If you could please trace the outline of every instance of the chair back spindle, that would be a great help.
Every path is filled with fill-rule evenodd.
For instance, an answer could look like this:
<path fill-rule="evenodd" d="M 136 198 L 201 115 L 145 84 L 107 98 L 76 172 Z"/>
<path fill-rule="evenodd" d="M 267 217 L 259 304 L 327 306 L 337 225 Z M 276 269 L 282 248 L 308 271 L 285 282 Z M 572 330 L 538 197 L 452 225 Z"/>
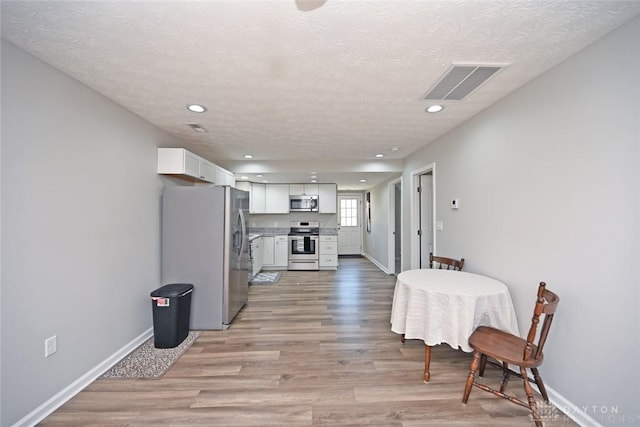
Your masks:
<path fill-rule="evenodd" d="M 549 332 L 555 311 L 559 301 L 559 297 L 552 292 L 547 290 L 545 282 L 540 282 L 531 325 L 527 338 L 527 343 L 524 349 L 523 356 L 523 360 L 528 360 L 532 355 L 535 360 L 540 358 Z M 537 328 L 540 322 L 541 314 L 545 314 L 537 344 L 535 344 L 535 340 L 537 333 Z"/>
<path fill-rule="evenodd" d="M 430 253 L 429 260 L 429 267 L 434 269 L 434 263 L 437 264 L 437 269 L 442 269 L 445 265 L 447 270 L 454 270 L 461 271 L 463 267 L 464 263 L 464 257 L 459 260 L 451 258 L 444 257 L 438 256 L 434 256 L 433 253 Z"/>

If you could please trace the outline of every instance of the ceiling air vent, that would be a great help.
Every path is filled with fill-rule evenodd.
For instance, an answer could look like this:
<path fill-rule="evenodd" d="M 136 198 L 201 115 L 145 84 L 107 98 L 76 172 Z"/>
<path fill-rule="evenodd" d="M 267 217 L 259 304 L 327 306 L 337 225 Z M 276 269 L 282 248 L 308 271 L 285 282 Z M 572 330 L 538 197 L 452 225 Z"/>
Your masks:
<path fill-rule="evenodd" d="M 453 65 L 448 71 L 422 98 L 426 100 L 462 100 L 486 81 L 497 72 L 502 69 L 505 65 Z"/>

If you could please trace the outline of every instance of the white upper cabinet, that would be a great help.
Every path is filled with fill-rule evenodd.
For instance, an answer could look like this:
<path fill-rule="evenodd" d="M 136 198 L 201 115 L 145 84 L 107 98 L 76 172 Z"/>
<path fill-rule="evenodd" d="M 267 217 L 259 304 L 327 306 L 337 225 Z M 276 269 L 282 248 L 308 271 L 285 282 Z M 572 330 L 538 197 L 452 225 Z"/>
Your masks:
<path fill-rule="evenodd" d="M 261 214 L 266 212 L 266 184 L 253 183 L 251 184 L 250 199 L 250 213 Z"/>
<path fill-rule="evenodd" d="M 272 214 L 289 213 L 289 184 L 266 184 L 266 201 L 265 212 Z"/>
<path fill-rule="evenodd" d="M 302 184 L 271 184 L 253 183 L 242 181 L 236 182 L 234 181 L 233 185 L 240 189 L 250 192 L 250 213 L 255 214 L 289 214 L 289 197 L 292 187 L 296 190 L 302 190 Z M 314 185 L 306 190 L 316 189 L 319 200 L 319 213 L 328 214 L 335 214 L 337 211 L 337 188 L 336 184 L 312 184 Z"/>
<path fill-rule="evenodd" d="M 318 198 L 319 208 L 319 213 L 324 214 L 333 214 L 337 213 L 337 188 L 336 184 L 319 184 L 319 194 Z"/>
<path fill-rule="evenodd" d="M 318 189 L 318 184 L 289 184 L 289 195 L 318 195 L 319 187 Z"/>
<path fill-rule="evenodd" d="M 215 166 L 215 177 L 216 175 L 215 181 L 216 185 L 222 185 L 235 186 L 235 175 L 231 172 L 219 166 Z"/>
<path fill-rule="evenodd" d="M 179 175 L 210 183 L 216 183 L 220 185 L 233 185 L 235 178 L 233 174 L 206 160 L 182 148 L 158 148 L 158 166 L 157 173 L 162 174 Z"/>
<path fill-rule="evenodd" d="M 216 169 L 217 167 L 213 164 L 206 161 L 199 161 L 199 170 L 200 178 L 205 181 L 215 183 L 219 182 L 216 175 Z"/>

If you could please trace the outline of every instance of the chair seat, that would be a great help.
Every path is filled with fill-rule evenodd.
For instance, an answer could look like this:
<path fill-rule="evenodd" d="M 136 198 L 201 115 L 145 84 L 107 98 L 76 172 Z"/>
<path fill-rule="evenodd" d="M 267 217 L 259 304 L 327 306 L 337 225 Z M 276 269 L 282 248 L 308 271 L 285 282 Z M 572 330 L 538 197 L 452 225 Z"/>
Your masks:
<path fill-rule="evenodd" d="M 541 365 L 543 360 L 543 354 L 537 360 L 532 357 L 528 360 L 523 360 L 524 350 L 527 344 L 526 340 L 503 331 L 493 328 L 485 326 L 480 326 L 474 332 L 469 339 L 469 345 L 473 348 L 488 356 L 503 362 L 520 366 L 527 368 L 537 367 Z M 537 351 L 537 345 L 532 345 L 532 355 Z"/>

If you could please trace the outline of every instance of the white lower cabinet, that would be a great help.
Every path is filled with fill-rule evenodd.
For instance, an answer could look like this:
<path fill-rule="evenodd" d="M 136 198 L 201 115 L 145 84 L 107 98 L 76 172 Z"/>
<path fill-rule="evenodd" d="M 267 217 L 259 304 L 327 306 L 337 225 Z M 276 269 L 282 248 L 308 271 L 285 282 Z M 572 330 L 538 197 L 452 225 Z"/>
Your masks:
<path fill-rule="evenodd" d="M 337 235 L 320 235 L 319 252 L 319 269 L 337 269 L 338 265 Z"/>
<path fill-rule="evenodd" d="M 288 235 L 283 235 L 281 236 L 276 236 L 275 247 L 275 261 L 276 267 L 281 268 L 288 268 Z"/>
<path fill-rule="evenodd" d="M 273 270 L 286 269 L 288 264 L 288 237 L 285 235 L 280 235 L 276 236 L 263 236 L 263 268 Z"/>
<path fill-rule="evenodd" d="M 263 261 L 264 257 L 263 252 L 263 237 L 258 237 L 250 241 L 251 258 L 253 262 L 253 269 L 252 274 L 255 275 L 261 271 L 263 267 Z"/>
<path fill-rule="evenodd" d="M 273 267 L 275 263 L 275 236 L 262 236 L 263 244 L 263 267 Z"/>

